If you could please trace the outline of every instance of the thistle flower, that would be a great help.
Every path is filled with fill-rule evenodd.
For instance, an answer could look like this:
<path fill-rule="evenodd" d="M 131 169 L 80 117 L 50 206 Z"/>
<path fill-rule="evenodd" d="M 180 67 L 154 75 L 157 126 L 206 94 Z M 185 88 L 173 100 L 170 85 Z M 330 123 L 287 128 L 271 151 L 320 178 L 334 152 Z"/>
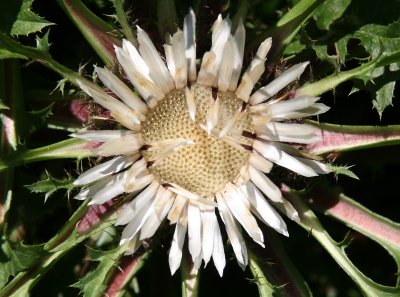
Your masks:
<path fill-rule="evenodd" d="M 115 47 L 116 56 L 123 72 L 140 96 L 136 95 L 131 88 L 109 69 L 96 67 L 97 76 L 115 97 L 104 91 L 101 87 L 86 81 L 78 81 L 80 88 L 111 113 L 112 117 L 127 129 L 116 130 L 84 131 L 71 136 L 102 143 L 96 150 L 96 154 L 111 159 L 84 172 L 74 183 L 82 188 L 75 199 L 90 199 L 89 204 L 102 204 L 121 194 L 128 194 L 132 199 L 119 210 L 116 225 L 126 225 L 122 233 L 121 243 L 130 242 L 128 254 L 136 251 L 143 239 L 151 238 L 166 218 L 175 229 L 169 254 L 171 274 L 180 266 L 185 238 L 188 233 L 188 248 L 197 271 L 203 260 L 206 266 L 212 257 L 220 276 L 226 264 L 221 228 L 223 224 L 238 262 L 243 267 L 249 263 L 242 227 L 255 242 L 264 247 L 264 236 L 258 225 L 260 221 L 288 237 L 286 224 L 273 206 L 278 206 L 290 219 L 298 219 L 298 214 L 291 204 L 283 198 L 279 189 L 267 176 L 274 163 L 308 178 L 330 172 L 325 165 L 302 154 L 298 147 L 318 141 L 313 127 L 287 121 L 324 113 L 329 109 L 315 97 L 300 96 L 286 100 L 278 100 L 275 95 L 300 76 L 309 62 L 294 65 L 268 84 L 254 91 L 255 85 L 265 70 L 264 64 L 272 42 L 270 37 L 262 43 L 247 69 L 241 77 L 245 39 L 245 30 L 242 22 L 232 35 L 230 21 L 219 16 L 212 27 L 212 47 L 204 54 L 198 73 L 196 66 L 195 15 L 191 10 L 184 20 L 184 27 L 168 38 L 164 46 L 166 64 L 146 33 L 138 27 L 137 34 L 139 45 L 136 49 L 129 41 L 123 40 L 122 47 Z"/>

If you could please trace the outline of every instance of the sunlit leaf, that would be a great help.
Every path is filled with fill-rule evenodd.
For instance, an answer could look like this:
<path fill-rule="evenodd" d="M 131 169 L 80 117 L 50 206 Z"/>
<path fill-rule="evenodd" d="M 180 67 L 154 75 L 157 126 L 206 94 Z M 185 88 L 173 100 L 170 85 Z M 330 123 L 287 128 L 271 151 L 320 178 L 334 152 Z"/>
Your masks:
<path fill-rule="evenodd" d="M 53 24 L 42 17 L 33 12 L 32 9 L 33 0 L 17 0 L 13 1 L 1 1 L 0 6 L 0 31 L 12 35 L 27 35 L 32 33 L 39 32 L 44 28 Z"/>
<path fill-rule="evenodd" d="M 351 0 L 326 0 L 322 6 L 320 6 L 314 15 L 314 19 L 315 19 L 318 27 L 323 30 L 328 30 L 333 22 L 341 17 L 351 2 Z"/>

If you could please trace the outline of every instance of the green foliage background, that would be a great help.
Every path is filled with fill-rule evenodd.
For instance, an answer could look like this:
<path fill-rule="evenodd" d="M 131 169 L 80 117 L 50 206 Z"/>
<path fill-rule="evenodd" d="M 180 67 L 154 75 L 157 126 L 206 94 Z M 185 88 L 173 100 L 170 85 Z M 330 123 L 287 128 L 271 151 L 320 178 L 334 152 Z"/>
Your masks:
<path fill-rule="evenodd" d="M 71 184 L 79 173 L 97 160 L 84 158 L 92 153 L 83 147 L 83 141 L 69 140 L 69 134 L 82 127 L 83 123 L 70 112 L 70 100 L 83 98 L 73 83 L 81 75 L 90 79 L 94 64 L 101 65 L 113 63 L 95 35 L 66 9 L 66 3 L 73 3 L 94 27 L 112 33 L 107 38 L 116 42 L 123 36 L 135 38 L 129 28 L 137 24 L 146 29 L 160 49 L 165 35 L 181 25 L 190 5 L 196 12 L 198 23 L 198 56 L 210 47 L 210 26 L 219 13 L 230 14 L 233 24 L 243 17 L 247 29 L 246 62 L 250 60 L 260 42 L 271 35 L 275 45 L 267 61 L 269 72 L 263 79 L 267 81 L 286 66 L 302 61 L 311 61 L 310 71 L 301 78 L 299 93 L 322 96 L 322 101 L 332 109 L 312 123 L 324 131 L 371 137 L 358 143 L 351 142 L 325 148 L 323 155 L 334 162 L 338 174 L 316 179 L 310 182 L 276 169 L 271 174 L 275 182 L 283 182 L 296 191 L 290 192 L 295 205 L 304 215 L 300 224 L 288 222 L 290 238 L 282 238 L 265 228 L 267 246 L 265 250 L 257 248 L 248 241 L 252 251 L 252 265 L 242 272 L 227 247 L 228 264 L 222 279 L 211 264 L 200 273 L 198 296 L 354 296 L 400 296 L 398 281 L 400 250 L 399 210 L 398 173 L 400 166 L 400 116 L 399 87 L 396 83 L 400 76 L 400 1 L 355 0 L 181 1 L 88 0 L 84 1 L 0 0 L 0 110 L 2 122 L 0 173 L 0 233 L 0 296 L 101 296 L 108 287 L 111 275 L 122 266 L 124 246 L 118 247 L 119 230 L 112 226 L 114 215 L 113 211 L 103 216 L 100 223 L 80 233 L 74 228 L 88 209 L 85 203 L 71 199 L 77 191 Z M 129 282 L 114 296 L 177 296 L 185 292 L 186 269 L 170 277 L 167 258 L 172 233 L 170 228 L 163 228 L 141 253 L 137 267 L 130 271 Z M 357 225 L 358 216 L 342 219 L 329 212 L 338 200 L 348 203 L 364 214 L 368 224 L 380 224 L 395 231 L 388 235 L 378 228 L 373 232 Z M 13 125 L 7 127 L 7 119 L 13 119 Z M 82 2 L 93 14 L 82 8 Z M 364 277 L 359 270 L 374 281 Z M 294 287 L 285 285 L 289 281 Z"/>

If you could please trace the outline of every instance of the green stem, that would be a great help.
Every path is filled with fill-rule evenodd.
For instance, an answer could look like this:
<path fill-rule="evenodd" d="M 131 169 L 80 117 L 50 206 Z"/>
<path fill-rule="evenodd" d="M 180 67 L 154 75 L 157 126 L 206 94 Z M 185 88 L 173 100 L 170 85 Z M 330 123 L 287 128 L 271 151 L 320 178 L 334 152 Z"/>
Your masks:
<path fill-rule="evenodd" d="M 398 63 L 400 60 L 400 50 L 391 54 L 383 55 L 372 60 L 371 61 L 351 70 L 335 73 L 327 77 L 316 82 L 311 83 L 307 84 L 300 88 L 296 92 L 296 96 L 301 95 L 318 96 L 328 91 L 333 89 L 337 86 L 344 82 L 354 78 L 360 78 L 371 73 L 374 69 L 394 63 Z"/>
<path fill-rule="evenodd" d="M 273 230 L 269 228 L 264 228 L 264 232 L 265 238 L 269 238 L 264 249 L 257 245 L 251 245 L 249 248 L 250 265 L 256 266 L 254 269 L 250 266 L 260 291 L 262 290 L 268 292 L 272 289 L 277 296 L 306 297 L 312 296 L 310 289 L 301 275 L 289 258 L 286 253 L 278 234 Z M 266 290 L 266 285 L 271 286 Z M 263 281 L 262 276 L 267 279 Z"/>
<path fill-rule="evenodd" d="M 90 142 L 85 141 L 80 139 L 70 139 L 63 141 L 36 149 L 33 149 L 21 152 L 16 152 L 8 157 L 0 160 L 0 173 L 5 171 L 11 168 L 24 164 L 45 160 L 65 158 L 76 158 L 81 159 L 87 157 L 94 156 L 93 152 Z"/>
<path fill-rule="evenodd" d="M 135 39 L 134 34 L 132 28 L 129 24 L 127 15 L 125 12 L 124 8 L 125 0 L 112 0 L 114 7 L 116 11 L 116 14 L 118 21 L 122 28 L 124 34 L 127 39 L 136 47 L 138 47 L 138 43 L 136 37 Z"/>
<path fill-rule="evenodd" d="M 92 12 L 79 0 L 57 0 L 59 4 L 81 32 L 85 38 L 107 66 L 112 67 L 115 63 L 115 58 L 114 45 L 120 45 L 120 39 L 113 35 L 115 29 L 98 17 Z"/>
<path fill-rule="evenodd" d="M 258 287 L 259 295 L 261 297 L 270 297 L 274 295 L 275 290 L 274 286 L 270 283 L 268 281 L 263 271 L 263 270 L 259 264 L 254 258 L 254 257 L 250 252 L 249 257 L 250 257 L 249 262 L 250 269 L 254 277 L 254 281 L 255 281 Z"/>
<path fill-rule="evenodd" d="M 6 35 L 0 32 L 0 45 L 6 49 L 18 54 L 22 57 L 27 59 L 29 58 L 35 61 L 40 63 L 58 73 L 73 84 L 78 86 L 77 79 L 85 80 L 79 73 L 78 73 L 64 66 L 53 59 L 48 52 L 40 49 L 26 46 L 22 45 L 16 41 L 12 39 Z"/>

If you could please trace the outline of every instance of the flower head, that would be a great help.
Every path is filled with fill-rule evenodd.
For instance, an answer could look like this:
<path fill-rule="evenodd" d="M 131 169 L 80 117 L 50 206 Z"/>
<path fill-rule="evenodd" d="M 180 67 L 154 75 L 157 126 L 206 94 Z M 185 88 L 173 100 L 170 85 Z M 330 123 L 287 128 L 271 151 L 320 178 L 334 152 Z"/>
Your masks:
<path fill-rule="evenodd" d="M 283 235 L 288 235 L 286 224 L 272 205 L 278 205 L 292 220 L 298 217 L 296 210 L 283 198 L 279 189 L 267 176 L 274 163 L 307 177 L 330 172 L 323 163 L 308 158 L 296 147 L 318 141 L 313 127 L 288 121 L 322 113 L 328 110 L 327 106 L 317 102 L 319 98 L 300 96 L 286 100 L 278 100 L 275 95 L 300 76 L 307 66 L 308 62 L 292 66 L 267 85 L 252 91 L 265 70 L 264 65 L 272 41 L 269 37 L 261 45 L 246 71 L 241 76 L 245 39 L 245 30 L 242 22 L 232 35 L 230 21 L 219 16 L 212 29 L 212 47 L 204 54 L 198 73 L 196 67 L 195 14 L 191 11 L 185 18 L 183 31 L 179 30 L 169 38 L 164 46 L 166 63 L 157 51 L 149 37 L 141 28 L 137 29 L 138 49 L 125 39 L 120 47 L 115 47 L 116 56 L 124 74 L 139 94 L 140 99 L 123 80 L 108 69 L 96 67 L 97 74 L 102 82 L 115 96 L 111 96 L 100 87 L 87 81 L 78 81 L 80 87 L 98 103 L 110 111 L 112 117 L 127 129 L 78 132 L 72 136 L 102 143 L 96 150 L 96 155 L 113 158 L 80 174 L 75 184 L 83 187 L 76 199 L 90 199 L 90 204 L 102 204 L 121 194 L 130 193 L 132 198 L 119 212 L 116 225 L 126 225 L 120 243 L 130 242 L 130 254 L 136 250 L 142 240 L 152 237 L 166 217 L 175 227 L 169 258 L 171 273 L 175 272 L 180 265 L 185 238 L 188 233 L 188 246 L 195 268 L 199 268 L 203 260 L 207 264 L 211 258 L 221 276 L 225 265 L 225 255 L 220 225 L 224 224 L 239 265 L 246 266 L 248 261 L 246 247 L 242 234 L 242 227 L 256 243 L 264 246 L 263 234 L 258 225 L 260 220 Z"/>

